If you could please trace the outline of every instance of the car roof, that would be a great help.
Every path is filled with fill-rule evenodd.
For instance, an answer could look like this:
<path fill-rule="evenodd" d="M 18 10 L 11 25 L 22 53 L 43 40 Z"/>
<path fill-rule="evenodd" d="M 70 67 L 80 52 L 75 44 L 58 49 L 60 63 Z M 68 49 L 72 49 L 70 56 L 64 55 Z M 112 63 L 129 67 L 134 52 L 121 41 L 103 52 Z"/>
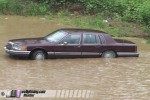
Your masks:
<path fill-rule="evenodd" d="M 58 29 L 64 31 L 77 32 L 90 32 L 94 33 L 107 34 L 106 32 L 97 30 L 89 29 L 84 29 L 72 28 L 61 28 L 63 29 Z"/>

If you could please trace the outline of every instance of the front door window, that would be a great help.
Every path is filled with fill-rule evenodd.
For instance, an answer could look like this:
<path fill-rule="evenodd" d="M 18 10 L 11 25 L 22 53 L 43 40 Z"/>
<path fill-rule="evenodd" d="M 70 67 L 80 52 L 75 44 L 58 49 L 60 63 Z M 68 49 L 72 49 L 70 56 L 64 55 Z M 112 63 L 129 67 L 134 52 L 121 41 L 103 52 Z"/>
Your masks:
<path fill-rule="evenodd" d="M 65 43 L 70 44 L 80 44 L 81 36 L 81 34 L 69 34 L 68 36 L 64 38 L 61 42 L 61 44 Z"/>

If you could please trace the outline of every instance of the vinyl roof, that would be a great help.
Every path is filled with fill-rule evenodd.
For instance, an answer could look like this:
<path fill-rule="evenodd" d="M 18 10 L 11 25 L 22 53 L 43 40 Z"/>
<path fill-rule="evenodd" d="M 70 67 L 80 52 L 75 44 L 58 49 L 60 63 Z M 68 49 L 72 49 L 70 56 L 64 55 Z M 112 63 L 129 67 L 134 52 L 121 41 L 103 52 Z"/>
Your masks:
<path fill-rule="evenodd" d="M 85 29 L 73 28 L 61 28 L 63 29 L 58 29 L 61 30 L 68 31 L 81 32 L 90 32 L 101 33 L 105 33 L 107 32 L 97 30 L 89 29 Z"/>

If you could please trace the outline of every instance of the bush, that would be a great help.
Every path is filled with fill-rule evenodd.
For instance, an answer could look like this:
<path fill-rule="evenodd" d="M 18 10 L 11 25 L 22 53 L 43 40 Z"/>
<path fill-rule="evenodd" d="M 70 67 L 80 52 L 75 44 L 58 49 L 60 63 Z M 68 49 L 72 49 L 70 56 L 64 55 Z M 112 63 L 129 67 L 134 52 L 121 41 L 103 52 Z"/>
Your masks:
<path fill-rule="evenodd" d="M 71 13 L 66 10 L 65 11 L 61 11 L 57 13 L 57 16 L 63 17 L 67 17 L 68 15 L 68 17 L 71 16 Z"/>
<path fill-rule="evenodd" d="M 142 4 L 140 5 L 139 10 L 139 14 L 140 14 L 142 18 L 142 23 L 143 21 L 146 25 L 150 25 L 150 1 L 148 0 L 146 1 Z"/>
<path fill-rule="evenodd" d="M 96 15 L 99 13 L 103 14 L 106 18 L 117 19 L 124 21 L 140 23 L 150 26 L 150 1 L 148 0 L 0 0 L 0 13 L 5 14 L 10 14 L 29 15 L 45 15 L 50 13 L 51 12 L 57 13 L 59 16 L 70 16 L 70 12 L 67 12 L 71 4 L 82 4 L 86 10 L 85 12 L 89 15 Z M 60 12 L 58 13 L 58 11 L 62 11 Z M 99 23 L 98 21 L 97 25 Z"/>
<path fill-rule="evenodd" d="M 29 5 L 25 8 L 27 9 L 24 9 L 24 14 L 27 15 L 34 15 L 32 16 L 39 15 L 45 15 L 49 14 L 50 10 L 49 12 L 50 6 L 48 4 L 42 3 L 38 4 L 40 3 L 30 2 L 30 4 L 27 4 Z"/>
<path fill-rule="evenodd" d="M 41 3 L 37 3 L 32 1 L 28 1 L 28 0 L 25 2 L 21 0 L 0 0 L 0 13 L 3 14 L 10 14 L 25 15 L 45 15 L 49 14 L 51 6 L 50 8 L 50 5 L 45 3 L 46 2 Z"/>
<path fill-rule="evenodd" d="M 3 14 L 7 11 L 7 6 L 8 0 L 0 0 L 0 13 L 4 13 Z"/>

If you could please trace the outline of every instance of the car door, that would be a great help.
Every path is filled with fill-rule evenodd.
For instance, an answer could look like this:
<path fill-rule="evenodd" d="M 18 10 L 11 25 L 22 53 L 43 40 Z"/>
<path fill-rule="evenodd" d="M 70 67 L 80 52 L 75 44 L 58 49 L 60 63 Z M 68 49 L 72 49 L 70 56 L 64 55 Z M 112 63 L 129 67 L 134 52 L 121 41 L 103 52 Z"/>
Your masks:
<path fill-rule="evenodd" d="M 100 39 L 98 34 L 90 33 L 83 33 L 82 40 L 81 51 L 82 49 L 82 56 L 100 56 L 100 52 L 101 46 Z"/>
<path fill-rule="evenodd" d="M 56 56 L 62 56 L 60 57 L 65 56 L 65 57 L 68 56 L 68 57 L 73 56 L 71 57 L 81 56 L 81 49 L 80 51 L 81 43 L 81 34 L 79 33 L 73 33 L 69 34 L 64 38 L 54 47 L 55 55 Z"/>

